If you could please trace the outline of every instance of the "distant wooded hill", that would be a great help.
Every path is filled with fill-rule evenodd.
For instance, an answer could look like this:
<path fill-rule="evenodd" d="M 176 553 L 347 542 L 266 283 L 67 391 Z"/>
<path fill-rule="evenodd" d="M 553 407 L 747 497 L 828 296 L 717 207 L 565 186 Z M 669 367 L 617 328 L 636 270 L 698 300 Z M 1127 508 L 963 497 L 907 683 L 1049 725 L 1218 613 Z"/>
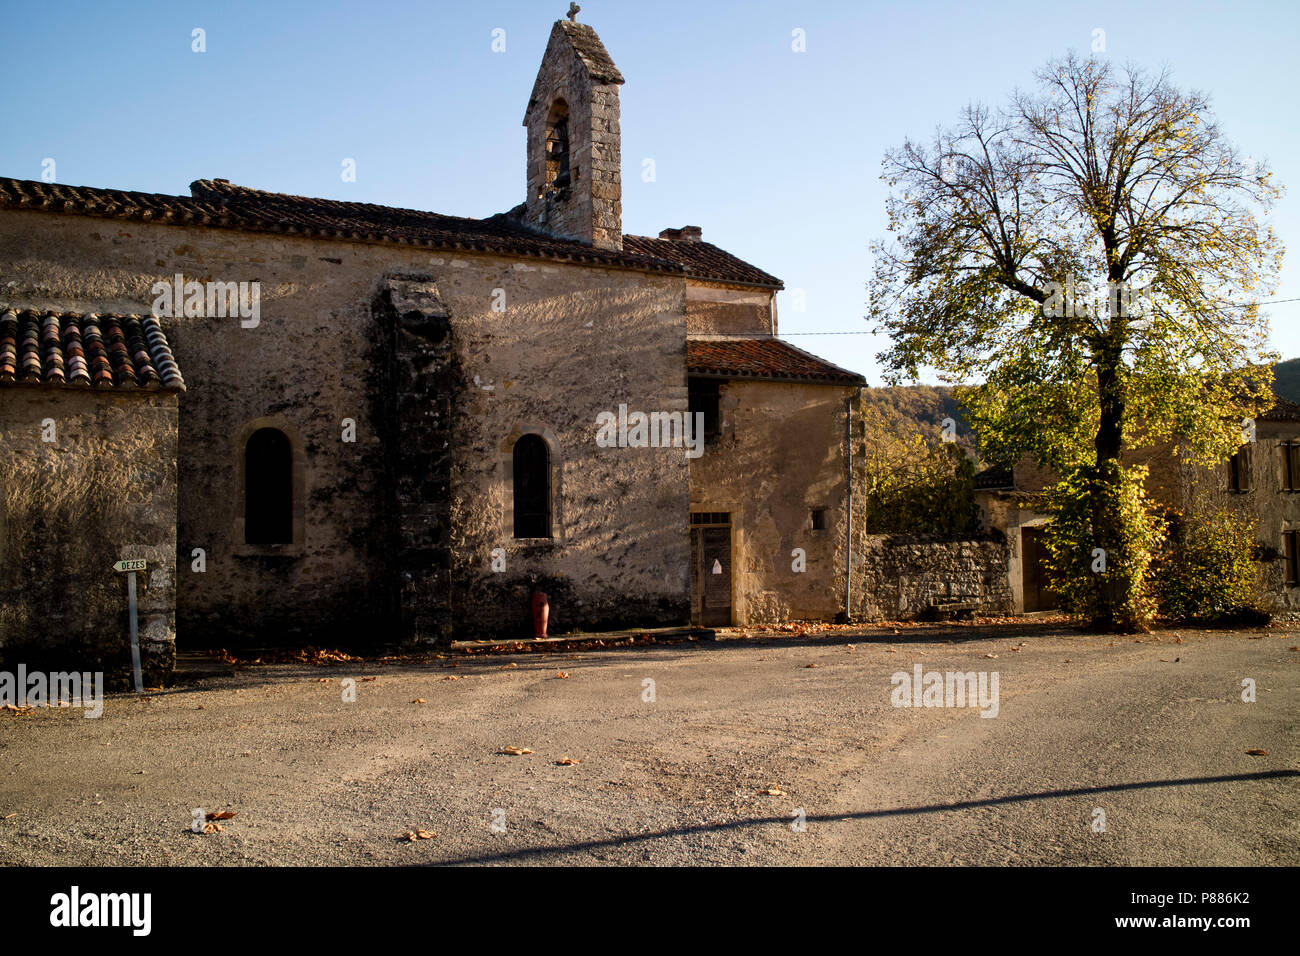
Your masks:
<path fill-rule="evenodd" d="M 864 404 L 876 410 L 887 423 L 899 432 L 928 432 L 934 435 L 941 431 L 944 418 L 952 418 L 957 424 L 957 435 L 962 444 L 971 445 L 972 433 L 964 418 L 961 407 L 952 394 L 952 388 L 941 386 L 917 385 L 882 388 L 868 388 L 863 390 Z"/>
<path fill-rule="evenodd" d="M 1279 362 L 1274 369 L 1275 377 L 1274 390 L 1278 397 L 1300 404 L 1300 358 Z"/>

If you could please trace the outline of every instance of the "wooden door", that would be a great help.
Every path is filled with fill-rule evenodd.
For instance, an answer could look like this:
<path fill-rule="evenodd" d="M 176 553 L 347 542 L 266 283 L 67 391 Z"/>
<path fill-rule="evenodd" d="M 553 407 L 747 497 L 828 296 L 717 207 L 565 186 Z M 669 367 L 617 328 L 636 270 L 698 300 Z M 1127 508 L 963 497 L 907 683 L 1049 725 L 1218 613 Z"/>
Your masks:
<path fill-rule="evenodd" d="M 1038 527 L 1021 528 L 1022 568 L 1025 612 L 1056 609 L 1059 605 L 1059 597 L 1050 589 L 1045 565 L 1047 553 L 1043 538 L 1045 529 Z"/>
<path fill-rule="evenodd" d="M 692 617 L 698 625 L 712 627 L 729 626 L 732 621 L 732 586 L 731 525 L 693 526 L 691 530 L 692 558 Z"/>

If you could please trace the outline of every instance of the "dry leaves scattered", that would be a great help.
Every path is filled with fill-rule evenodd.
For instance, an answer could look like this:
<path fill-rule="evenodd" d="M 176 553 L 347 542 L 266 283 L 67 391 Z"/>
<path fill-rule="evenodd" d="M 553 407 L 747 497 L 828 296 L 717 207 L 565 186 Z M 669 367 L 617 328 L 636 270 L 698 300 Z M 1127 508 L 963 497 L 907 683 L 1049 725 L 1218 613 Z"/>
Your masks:
<path fill-rule="evenodd" d="M 1248 755 L 1257 756 L 1267 756 L 1269 751 L 1262 749 L 1249 749 L 1244 752 Z"/>
<path fill-rule="evenodd" d="M 561 679 L 569 679 L 570 676 L 568 672 L 564 671 L 557 671 L 554 678 Z"/>
<path fill-rule="evenodd" d="M 534 753 L 532 749 L 524 747 L 507 746 L 497 752 L 501 754 L 518 755 L 525 755 Z"/>
<path fill-rule="evenodd" d="M 781 796 L 786 795 L 785 792 L 778 787 L 772 786 L 758 791 L 759 795 Z"/>
<path fill-rule="evenodd" d="M 577 765 L 581 763 L 581 760 L 575 758 L 571 758 L 566 756 L 555 762 L 557 765 L 568 766 Z"/>
<path fill-rule="evenodd" d="M 411 701 L 412 704 L 423 704 L 428 702 L 423 698 L 416 698 Z"/>
<path fill-rule="evenodd" d="M 421 829 L 417 829 L 412 831 L 408 831 L 398 837 L 399 840 L 411 843 L 421 840 L 426 840 L 436 838 L 437 833 Z"/>

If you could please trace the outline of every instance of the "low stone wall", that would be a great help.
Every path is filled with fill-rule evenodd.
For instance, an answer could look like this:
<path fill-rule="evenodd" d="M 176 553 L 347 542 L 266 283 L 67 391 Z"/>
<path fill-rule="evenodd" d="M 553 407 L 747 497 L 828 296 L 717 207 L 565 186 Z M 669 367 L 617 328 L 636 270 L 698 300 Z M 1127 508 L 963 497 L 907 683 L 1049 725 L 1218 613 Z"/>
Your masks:
<path fill-rule="evenodd" d="M 853 617 L 865 620 L 902 620 L 928 616 L 949 605 L 970 605 L 976 614 L 1009 613 L 1012 608 L 1012 594 L 1008 573 L 1008 549 L 1004 536 L 955 540 L 918 536 L 888 535 L 866 535 L 857 540 L 853 560 Z"/>

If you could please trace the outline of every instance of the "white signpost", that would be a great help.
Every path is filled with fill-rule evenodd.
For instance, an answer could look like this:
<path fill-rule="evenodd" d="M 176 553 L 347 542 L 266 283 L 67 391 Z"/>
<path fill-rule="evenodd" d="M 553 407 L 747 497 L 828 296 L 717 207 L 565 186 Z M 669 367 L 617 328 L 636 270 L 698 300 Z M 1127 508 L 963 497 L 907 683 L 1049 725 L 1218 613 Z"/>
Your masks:
<path fill-rule="evenodd" d="M 138 694 L 143 692 L 141 660 L 138 638 L 137 601 L 136 590 L 136 572 L 146 570 L 147 563 L 145 559 L 134 559 L 115 562 L 113 569 L 118 572 L 126 572 L 128 576 L 128 602 L 130 638 L 135 690 Z"/>

